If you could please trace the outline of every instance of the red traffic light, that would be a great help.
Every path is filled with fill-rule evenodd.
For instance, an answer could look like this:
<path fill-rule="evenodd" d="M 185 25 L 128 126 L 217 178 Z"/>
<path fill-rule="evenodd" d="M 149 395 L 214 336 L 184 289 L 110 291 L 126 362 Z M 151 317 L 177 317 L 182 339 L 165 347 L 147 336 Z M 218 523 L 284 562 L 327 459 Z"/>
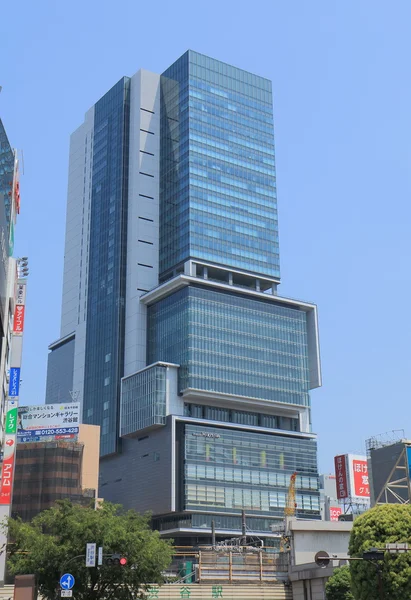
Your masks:
<path fill-rule="evenodd" d="M 125 566 L 127 563 L 127 558 L 123 557 L 121 557 L 119 561 L 119 562 L 121 566 Z"/>

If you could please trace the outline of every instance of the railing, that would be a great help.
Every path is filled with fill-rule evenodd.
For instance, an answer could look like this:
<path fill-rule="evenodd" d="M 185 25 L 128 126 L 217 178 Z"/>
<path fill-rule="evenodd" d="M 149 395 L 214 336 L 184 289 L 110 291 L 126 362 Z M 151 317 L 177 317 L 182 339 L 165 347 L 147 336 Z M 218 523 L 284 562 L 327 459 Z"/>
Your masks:
<path fill-rule="evenodd" d="M 287 553 L 274 553 L 268 548 L 251 548 L 247 547 L 229 548 L 221 547 L 217 549 L 201 550 L 194 552 L 179 552 L 174 555 L 172 563 L 165 575 L 168 582 L 176 583 L 187 582 L 209 583 L 213 582 L 244 583 L 281 582 L 287 580 L 289 562 Z"/>

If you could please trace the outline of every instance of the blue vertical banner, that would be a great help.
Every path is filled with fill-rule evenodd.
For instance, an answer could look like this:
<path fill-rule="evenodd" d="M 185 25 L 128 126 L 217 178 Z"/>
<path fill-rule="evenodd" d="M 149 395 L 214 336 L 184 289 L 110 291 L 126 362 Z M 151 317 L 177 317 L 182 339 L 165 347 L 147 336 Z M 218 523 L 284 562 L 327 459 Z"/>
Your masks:
<path fill-rule="evenodd" d="M 11 367 L 10 369 L 9 386 L 9 397 L 18 397 L 19 395 L 20 373 L 20 367 Z"/>
<path fill-rule="evenodd" d="M 407 451 L 407 458 L 408 474 L 411 479 L 411 446 L 407 446 L 406 453 Z"/>

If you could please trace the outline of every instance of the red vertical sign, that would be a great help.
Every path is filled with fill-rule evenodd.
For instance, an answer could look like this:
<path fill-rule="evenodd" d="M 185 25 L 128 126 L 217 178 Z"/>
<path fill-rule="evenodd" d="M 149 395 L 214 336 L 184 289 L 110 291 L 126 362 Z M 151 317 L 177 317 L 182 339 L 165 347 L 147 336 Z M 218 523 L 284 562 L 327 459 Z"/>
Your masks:
<path fill-rule="evenodd" d="M 1 480 L 0 505 L 10 505 L 12 500 L 13 479 L 14 475 L 15 443 L 11 436 L 6 436 L 6 443 L 8 446 L 4 453 L 4 458 L 2 466 Z"/>
<path fill-rule="evenodd" d="M 336 483 L 337 495 L 338 499 L 343 499 L 349 496 L 348 482 L 347 478 L 346 459 L 346 455 L 340 455 L 335 457 L 335 465 Z"/>
<path fill-rule="evenodd" d="M 23 333 L 24 327 L 25 305 L 16 305 L 15 309 L 13 325 L 13 334 L 16 335 L 22 335 Z"/>
<path fill-rule="evenodd" d="M 370 496 L 369 484 L 368 467 L 366 460 L 356 460 L 354 459 L 352 464 L 354 480 L 354 495 L 358 497 L 362 497 L 367 498 Z"/>

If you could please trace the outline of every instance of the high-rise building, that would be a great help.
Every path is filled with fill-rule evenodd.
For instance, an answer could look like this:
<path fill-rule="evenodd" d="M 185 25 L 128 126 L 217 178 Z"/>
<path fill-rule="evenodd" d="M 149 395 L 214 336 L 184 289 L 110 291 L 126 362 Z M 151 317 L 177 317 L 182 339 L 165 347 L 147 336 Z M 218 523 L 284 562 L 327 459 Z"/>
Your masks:
<path fill-rule="evenodd" d="M 272 536 L 271 525 L 282 518 L 291 474 L 297 472 L 297 515 L 320 519 L 316 437 L 311 430 L 309 390 L 321 385 L 316 305 L 278 296 L 280 277 L 272 96 L 271 81 L 189 50 L 161 75 L 141 70 L 130 78 L 124 77 L 87 112 L 84 123 L 71 137 L 61 335 L 50 347 L 46 402 L 80 400 L 84 423 L 101 425 L 100 495 L 129 507 L 153 512 L 154 525 L 166 535 L 191 543 L 207 537 L 214 519 L 218 537 L 241 531 L 241 512 L 245 510 L 249 529 L 268 540 Z"/>

